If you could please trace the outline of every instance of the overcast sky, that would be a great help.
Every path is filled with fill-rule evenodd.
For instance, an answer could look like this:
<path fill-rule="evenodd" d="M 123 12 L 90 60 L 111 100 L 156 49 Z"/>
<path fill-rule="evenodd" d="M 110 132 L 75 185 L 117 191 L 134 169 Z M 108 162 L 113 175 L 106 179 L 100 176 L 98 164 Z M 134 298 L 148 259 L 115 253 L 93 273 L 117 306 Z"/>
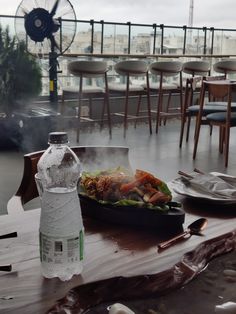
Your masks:
<path fill-rule="evenodd" d="M 177 26 L 188 25 L 189 17 L 189 10 L 190 0 L 70 0 L 75 10 L 77 19 L 84 20 L 88 20 L 93 19 L 97 21 L 102 20 L 112 22 L 125 22 L 138 23 L 175 25 Z M 193 26 L 203 26 L 221 28 L 236 28 L 236 19 L 235 15 L 236 9 L 236 0 L 194 0 L 194 5 Z M 14 15 L 18 6 L 22 2 L 17 0 L 0 0 L 0 14 L 7 14 Z M 36 0 L 31 0 L 33 4 Z M 54 1 L 52 0 L 43 0 L 46 1 Z"/>

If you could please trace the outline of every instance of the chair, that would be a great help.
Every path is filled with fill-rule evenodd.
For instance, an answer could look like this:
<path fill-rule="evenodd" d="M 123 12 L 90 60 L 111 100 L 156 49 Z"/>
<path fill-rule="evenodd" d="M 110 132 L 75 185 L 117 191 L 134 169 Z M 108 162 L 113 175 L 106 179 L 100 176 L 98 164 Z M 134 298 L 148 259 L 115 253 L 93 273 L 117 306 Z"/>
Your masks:
<path fill-rule="evenodd" d="M 146 96 L 147 102 L 147 117 L 143 116 L 140 118 L 147 118 L 148 120 L 150 134 L 152 134 L 151 108 L 150 101 L 149 81 L 148 68 L 146 62 L 139 60 L 127 60 L 118 62 L 115 66 L 115 70 L 121 77 L 125 78 L 125 83 L 109 83 L 109 90 L 110 94 L 117 95 L 125 95 L 125 105 L 124 112 L 120 113 L 115 113 L 115 115 L 124 116 L 124 137 L 126 136 L 127 122 L 128 118 L 133 118 L 137 119 L 139 114 L 140 105 L 141 105 L 142 96 Z M 129 109 L 129 96 L 138 96 L 137 112 L 135 116 L 129 115 L 128 109 Z M 145 89 L 142 84 L 135 84 L 132 82 L 132 78 L 140 78 L 144 77 L 146 82 L 147 88 Z"/>
<path fill-rule="evenodd" d="M 232 92 L 236 85 L 228 81 L 204 81 L 201 93 L 199 113 L 198 114 L 196 128 L 196 133 L 194 145 L 193 156 L 194 160 L 196 156 L 199 137 L 201 124 L 201 120 L 204 108 L 204 98 L 206 91 L 216 99 L 221 98 L 226 98 L 227 104 L 227 109 L 223 112 L 219 112 L 211 113 L 206 116 L 206 121 L 211 125 L 219 126 L 219 149 L 220 153 L 224 152 L 225 158 L 225 167 L 229 166 L 228 165 L 229 144 L 230 136 L 230 128 L 236 126 L 236 113 L 232 111 Z"/>
<path fill-rule="evenodd" d="M 231 74 L 235 74 L 236 72 L 236 59 L 227 59 L 225 60 L 224 60 L 217 62 L 213 65 L 213 69 L 215 72 L 224 74 L 227 79 L 230 73 Z"/>
<path fill-rule="evenodd" d="M 195 76 L 197 77 L 188 78 L 186 81 L 185 93 L 183 110 L 181 120 L 181 127 L 179 145 L 180 149 L 182 147 L 183 135 L 186 122 L 187 122 L 186 141 L 188 143 L 190 127 L 192 117 L 197 117 L 199 110 L 199 98 L 194 98 L 194 94 L 199 90 L 198 86 L 201 86 L 203 79 L 207 81 L 215 81 L 224 80 L 226 76 L 207 76 L 209 77 Z M 205 103 L 202 113 L 202 117 L 201 124 L 208 124 L 205 118 L 208 114 L 215 112 L 221 112 L 226 110 L 226 103 L 222 101 L 218 102 L 214 101 L 215 102 L 209 101 Z"/>
<path fill-rule="evenodd" d="M 100 169 L 104 169 L 115 168 L 119 166 L 123 166 L 127 169 L 131 169 L 129 158 L 129 150 L 127 147 L 117 146 L 85 146 L 77 146 L 71 148 L 76 154 L 79 158 L 82 166 L 82 171 L 95 171 Z M 35 181 L 35 175 L 37 172 L 37 164 L 40 158 L 44 151 L 39 151 L 24 155 L 24 167 L 22 180 L 20 185 L 16 193 L 8 202 L 7 208 L 9 213 L 14 210 L 23 210 L 23 205 L 35 198 L 38 197 L 38 192 Z"/>
<path fill-rule="evenodd" d="M 175 117 L 180 115 L 179 111 L 181 111 L 183 106 L 182 101 L 182 63 L 177 61 L 158 61 L 151 64 L 149 68 L 151 74 L 159 78 L 159 82 L 154 83 L 150 85 L 150 91 L 156 93 L 158 97 L 157 99 L 156 122 L 156 133 L 158 133 L 158 129 L 162 119 L 164 118 L 166 123 L 166 118 Z M 173 92 L 178 92 L 180 96 L 180 110 L 176 107 L 174 111 L 178 111 L 170 113 L 170 106 L 171 96 Z M 164 80 L 166 78 L 175 77 L 179 75 L 179 85 L 175 83 L 173 84 L 165 83 Z M 166 109 L 164 112 L 163 101 L 163 97 L 164 93 L 168 95 L 168 99 Z"/>
<path fill-rule="evenodd" d="M 77 143 L 79 140 L 81 121 L 86 121 L 90 122 L 95 120 L 91 119 L 92 117 L 92 99 L 96 97 L 100 97 L 104 98 L 104 102 L 101 115 L 101 127 L 103 124 L 104 117 L 105 107 L 107 111 L 107 117 L 110 137 L 112 133 L 110 112 L 109 95 L 107 77 L 107 72 L 108 70 L 107 63 L 102 61 L 73 61 L 68 64 L 68 72 L 75 76 L 79 78 L 79 88 L 64 88 L 62 92 L 61 114 L 63 115 L 65 108 L 65 100 L 66 96 L 73 94 L 78 97 L 78 103 L 77 126 Z M 82 100 L 89 98 L 89 118 L 81 117 Z M 90 79 L 94 79 L 103 78 L 105 87 L 100 87 L 96 85 L 92 85 L 84 84 L 84 78 Z"/>

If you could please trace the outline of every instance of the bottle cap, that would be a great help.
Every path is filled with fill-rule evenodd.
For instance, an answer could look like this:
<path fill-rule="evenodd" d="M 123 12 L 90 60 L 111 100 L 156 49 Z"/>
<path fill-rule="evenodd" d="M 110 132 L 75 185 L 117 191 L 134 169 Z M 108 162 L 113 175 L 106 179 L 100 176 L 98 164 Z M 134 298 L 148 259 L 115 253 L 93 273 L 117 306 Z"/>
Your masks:
<path fill-rule="evenodd" d="M 68 136 L 66 132 L 52 132 L 48 134 L 50 135 L 49 136 L 48 140 L 49 144 L 61 144 L 68 143 Z"/>

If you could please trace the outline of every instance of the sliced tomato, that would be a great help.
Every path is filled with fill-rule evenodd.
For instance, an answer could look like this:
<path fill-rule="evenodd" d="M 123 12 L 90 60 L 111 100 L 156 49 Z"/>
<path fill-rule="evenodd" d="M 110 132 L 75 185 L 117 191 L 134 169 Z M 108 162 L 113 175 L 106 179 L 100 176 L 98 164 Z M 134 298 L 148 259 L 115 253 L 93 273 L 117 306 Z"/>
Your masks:
<path fill-rule="evenodd" d="M 139 186 L 144 184 L 148 182 L 149 182 L 149 178 L 148 174 L 143 174 L 145 175 L 141 176 L 135 180 L 131 181 L 132 182 L 126 183 L 121 185 L 120 190 L 123 193 L 127 193 L 129 192 L 136 187 L 140 187 Z"/>

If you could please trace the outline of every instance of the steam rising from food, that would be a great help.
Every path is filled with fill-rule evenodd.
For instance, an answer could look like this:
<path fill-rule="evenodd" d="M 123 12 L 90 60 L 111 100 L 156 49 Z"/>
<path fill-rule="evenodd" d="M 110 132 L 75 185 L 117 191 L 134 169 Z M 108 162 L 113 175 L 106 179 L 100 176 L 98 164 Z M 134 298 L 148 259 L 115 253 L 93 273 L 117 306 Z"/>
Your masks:
<path fill-rule="evenodd" d="M 163 205 L 171 201 L 172 198 L 171 193 L 166 184 L 161 180 L 155 177 L 151 174 L 142 170 L 136 170 L 135 174 L 133 175 L 126 169 L 119 167 L 119 168 L 103 171 L 98 172 L 100 173 L 84 173 L 81 180 L 80 185 L 84 193 L 88 196 L 101 202 L 107 202 L 114 203 L 117 205 L 140 205 L 150 207 L 158 205 Z"/>

